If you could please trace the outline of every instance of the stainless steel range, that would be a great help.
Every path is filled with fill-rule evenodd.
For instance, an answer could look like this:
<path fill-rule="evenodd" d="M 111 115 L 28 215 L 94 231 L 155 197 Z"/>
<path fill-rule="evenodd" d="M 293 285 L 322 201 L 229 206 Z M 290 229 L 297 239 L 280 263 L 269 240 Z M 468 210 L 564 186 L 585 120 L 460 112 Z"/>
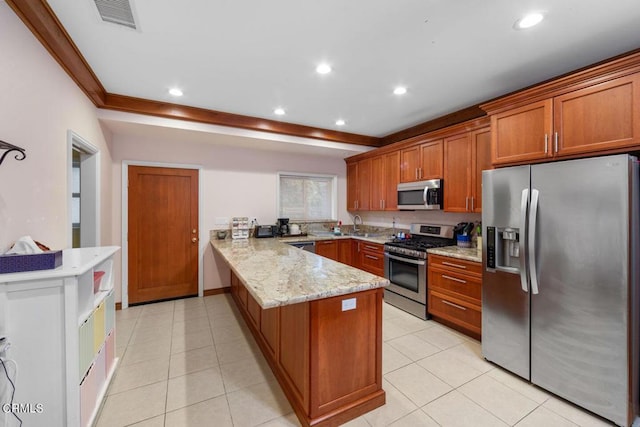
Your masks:
<path fill-rule="evenodd" d="M 407 239 L 397 239 L 384 245 L 385 269 L 385 276 L 392 283 L 385 289 L 384 296 L 385 301 L 422 319 L 428 319 L 427 304 L 427 249 L 455 245 L 454 232 L 454 226 L 431 224 L 412 224 L 410 230 L 411 237 Z"/>

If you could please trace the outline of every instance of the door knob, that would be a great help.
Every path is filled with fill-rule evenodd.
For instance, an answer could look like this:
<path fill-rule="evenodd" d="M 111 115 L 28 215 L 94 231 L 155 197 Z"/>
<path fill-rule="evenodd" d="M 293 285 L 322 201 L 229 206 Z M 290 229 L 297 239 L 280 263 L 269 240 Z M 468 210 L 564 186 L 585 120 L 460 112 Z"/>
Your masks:
<path fill-rule="evenodd" d="M 195 237 L 194 237 L 190 240 L 195 243 L 196 241 L 197 243 L 197 238 Z"/>

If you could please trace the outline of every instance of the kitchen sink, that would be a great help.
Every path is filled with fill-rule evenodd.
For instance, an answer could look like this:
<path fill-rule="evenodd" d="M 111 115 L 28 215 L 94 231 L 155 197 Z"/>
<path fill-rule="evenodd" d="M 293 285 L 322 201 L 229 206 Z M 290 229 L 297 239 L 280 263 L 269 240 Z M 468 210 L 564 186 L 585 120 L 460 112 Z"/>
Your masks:
<path fill-rule="evenodd" d="M 309 233 L 319 237 L 341 236 L 364 237 L 382 237 L 385 235 L 382 233 L 370 233 L 359 231 L 356 232 L 336 233 L 329 231 L 314 231 Z"/>
<path fill-rule="evenodd" d="M 376 233 L 358 232 L 352 232 L 346 235 L 357 237 L 370 237 L 372 238 L 383 237 L 386 235 L 382 233 Z"/>

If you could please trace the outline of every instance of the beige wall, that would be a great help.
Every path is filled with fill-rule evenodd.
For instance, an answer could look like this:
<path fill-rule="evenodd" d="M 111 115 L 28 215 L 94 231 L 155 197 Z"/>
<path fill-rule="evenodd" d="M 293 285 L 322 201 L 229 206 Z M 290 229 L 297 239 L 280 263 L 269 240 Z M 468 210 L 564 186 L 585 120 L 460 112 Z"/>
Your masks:
<path fill-rule="evenodd" d="M 114 135 L 112 144 L 113 166 L 113 199 L 112 204 L 113 232 L 112 241 L 120 246 L 121 235 L 122 161 L 139 161 L 202 166 L 202 195 L 203 228 L 200 233 L 202 246 L 204 250 L 204 289 L 210 289 L 228 286 L 229 271 L 220 258 L 214 255 L 208 242 L 209 230 L 216 228 L 215 221 L 216 217 L 246 216 L 257 219 L 262 224 L 274 224 L 277 216 L 276 185 L 278 171 L 338 174 L 338 216 L 343 222 L 350 221 L 346 208 L 346 166 L 343 159 L 221 146 L 215 139 L 223 137 L 212 136 L 210 142 L 187 142 L 128 136 Z"/>
<path fill-rule="evenodd" d="M 102 206 L 101 229 L 102 245 L 111 244 L 111 212 L 108 208 L 111 200 L 111 158 L 106 138 L 96 117 L 96 108 L 43 47 L 5 2 L 0 2 L 0 50 L 2 57 L 0 68 L 0 139 L 26 149 L 27 159 L 17 162 L 10 153 L 0 167 L 0 252 L 4 252 L 19 236 L 28 235 L 54 249 L 61 249 L 67 246 L 70 227 L 68 223 L 67 194 L 67 131 L 71 130 L 98 148 L 101 153 L 101 202 Z"/>

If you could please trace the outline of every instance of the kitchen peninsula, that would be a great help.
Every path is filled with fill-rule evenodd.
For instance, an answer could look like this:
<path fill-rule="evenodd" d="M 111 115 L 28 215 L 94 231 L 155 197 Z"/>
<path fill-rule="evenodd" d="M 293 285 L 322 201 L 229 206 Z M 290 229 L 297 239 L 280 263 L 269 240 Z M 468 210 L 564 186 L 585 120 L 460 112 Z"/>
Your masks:
<path fill-rule="evenodd" d="M 383 288 L 389 283 L 386 279 L 291 246 L 274 239 L 247 239 L 243 240 L 211 240 L 211 246 L 231 268 L 231 292 L 244 318 L 302 424 L 306 426 L 332 426 L 342 424 L 384 404 L 386 395 L 382 387 L 382 304 Z"/>

